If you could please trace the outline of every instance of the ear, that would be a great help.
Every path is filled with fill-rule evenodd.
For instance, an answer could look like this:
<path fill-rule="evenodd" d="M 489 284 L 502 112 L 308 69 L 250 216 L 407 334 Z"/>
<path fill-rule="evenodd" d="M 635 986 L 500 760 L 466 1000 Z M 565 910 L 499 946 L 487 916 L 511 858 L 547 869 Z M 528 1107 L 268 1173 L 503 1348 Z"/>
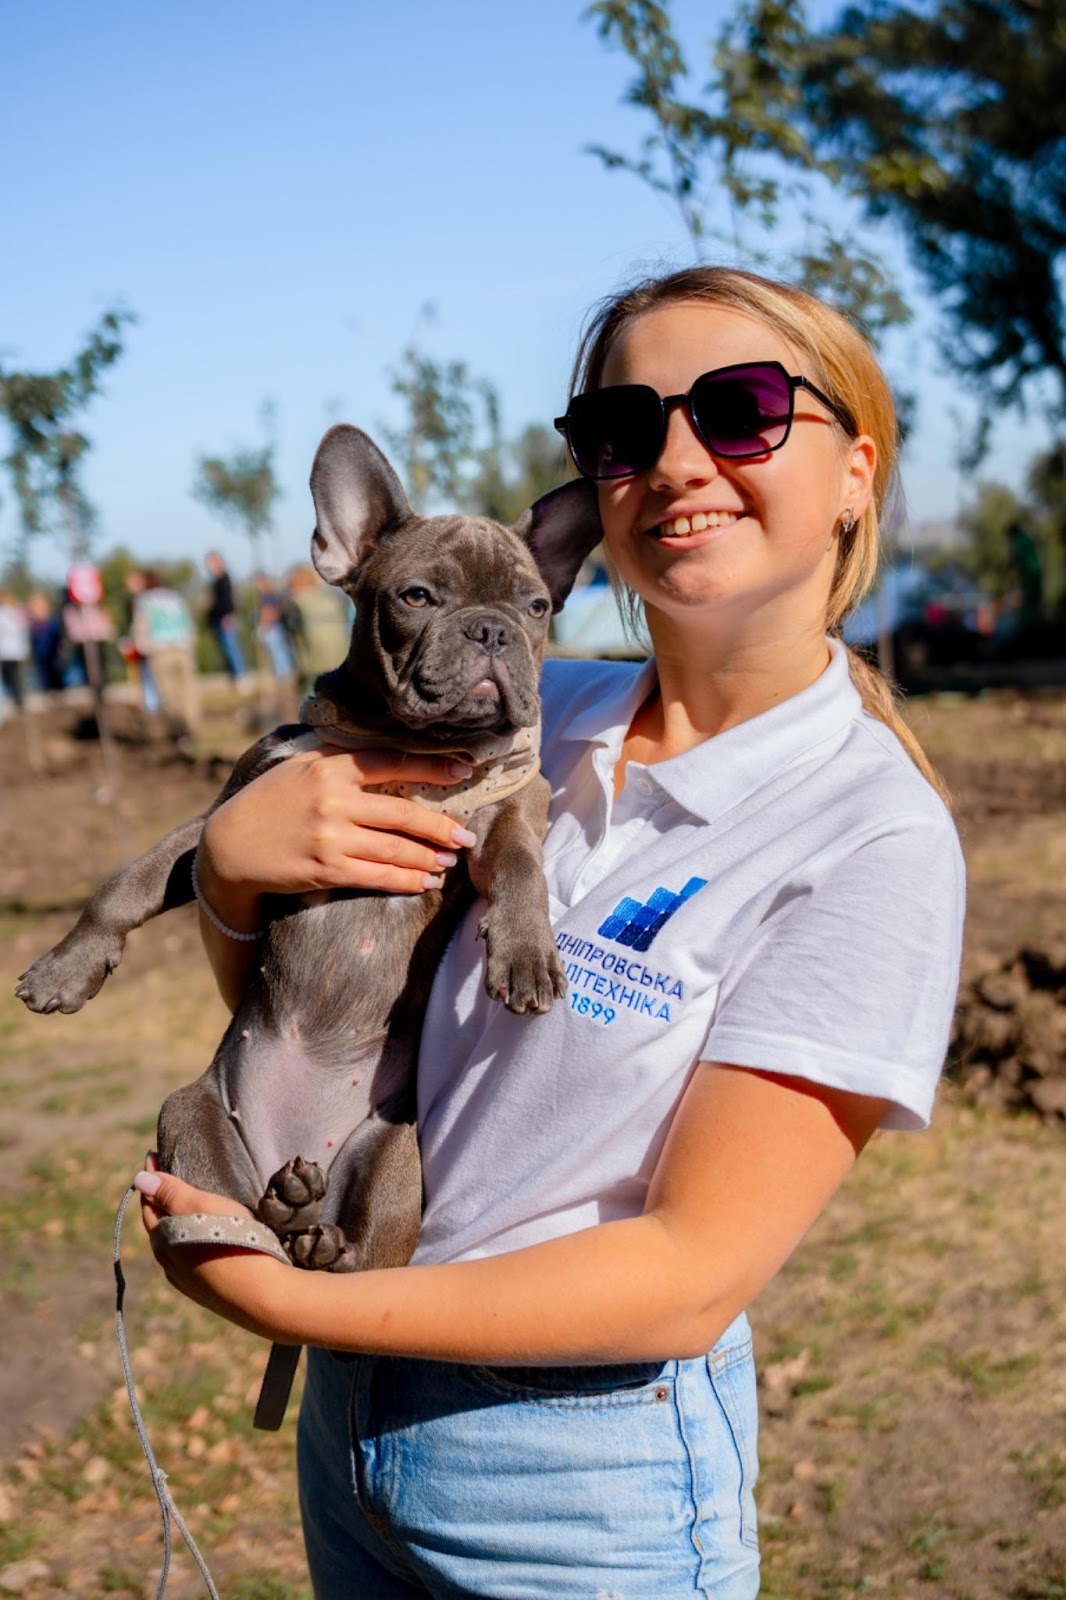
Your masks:
<path fill-rule="evenodd" d="M 541 496 L 512 528 L 527 543 L 551 595 L 553 613 L 561 609 L 583 562 L 603 537 L 596 485 L 588 479 L 577 479 Z"/>
<path fill-rule="evenodd" d="M 316 528 L 312 537 L 311 556 L 316 569 L 326 582 L 341 583 L 376 544 L 382 533 L 413 514 L 399 479 L 383 454 L 364 431 L 344 423 L 328 430 L 320 444 L 311 470 L 310 485 L 316 513 Z"/>
<path fill-rule="evenodd" d="M 877 451 L 875 443 L 869 436 L 862 435 L 851 444 L 847 461 L 845 505 L 852 509 L 857 520 L 869 505 L 873 492 L 877 463 Z"/>

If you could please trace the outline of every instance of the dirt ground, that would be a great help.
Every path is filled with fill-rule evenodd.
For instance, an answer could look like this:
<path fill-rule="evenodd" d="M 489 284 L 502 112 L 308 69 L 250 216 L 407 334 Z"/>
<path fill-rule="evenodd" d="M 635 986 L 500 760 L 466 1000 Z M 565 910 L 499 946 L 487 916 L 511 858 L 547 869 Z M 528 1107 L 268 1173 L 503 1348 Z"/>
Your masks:
<path fill-rule="evenodd" d="M 978 1109 L 948 1083 L 929 1134 L 879 1137 L 806 1242 L 753 1309 L 762 1409 L 760 1504 L 767 1600 L 829 1600 L 854 1595 L 946 1600 L 1066 1600 L 1066 1324 L 1061 1247 L 1066 1140 L 1061 1121 Z M 132 740 L 138 728 L 121 714 L 114 770 L 105 772 L 98 745 L 69 738 L 77 711 L 59 707 L 37 718 L 31 747 L 20 723 L 0 726 L 0 971 L 0 1228 L 4 1330 L 0 1401 L 0 1596 L 153 1596 L 161 1553 L 157 1506 L 129 1417 L 112 1331 L 111 1233 L 115 1206 L 151 1139 L 155 1113 L 166 1091 L 202 1071 L 225 1020 L 200 957 L 192 910 L 175 911 L 132 938 L 122 968 L 81 1016 L 32 1017 L 10 996 L 15 976 L 65 931 L 93 884 L 214 796 L 231 757 L 248 739 L 224 695 L 212 707 L 202 754 L 192 761 Z M 262 1364 L 262 1346 L 175 1299 L 155 1277 L 134 1221 L 124 1242 L 128 1321 L 139 1388 L 158 1458 L 227 1600 L 307 1600 L 292 1483 L 293 1421 L 276 1436 L 252 1434 L 248 1419 Z M 1022 947 L 1061 944 L 1066 924 L 1066 695 L 999 692 L 972 699 L 943 695 L 914 702 L 907 715 L 952 788 L 971 880 L 964 976 L 968 982 Z M 175 1557 L 171 1600 L 205 1594 L 191 1561 Z"/>

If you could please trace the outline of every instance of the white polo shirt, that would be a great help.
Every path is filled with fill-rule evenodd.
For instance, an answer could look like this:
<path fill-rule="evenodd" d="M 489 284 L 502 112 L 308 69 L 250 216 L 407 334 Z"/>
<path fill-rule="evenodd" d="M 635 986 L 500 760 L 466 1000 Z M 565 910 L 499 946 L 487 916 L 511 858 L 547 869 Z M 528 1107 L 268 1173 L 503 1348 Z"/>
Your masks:
<path fill-rule="evenodd" d="M 769 1070 L 891 1100 L 884 1128 L 917 1128 L 927 1124 L 945 1051 L 957 988 L 964 903 L 964 867 L 951 816 L 886 726 L 865 711 L 836 643 L 826 673 L 800 694 L 670 760 L 647 766 L 629 762 L 623 794 L 613 800 L 613 774 L 632 715 L 654 684 L 654 664 L 550 661 L 544 670 L 544 768 L 554 791 L 544 856 L 553 926 L 570 989 L 545 1017 L 516 1017 L 485 995 L 476 906 L 453 938 L 434 982 L 419 1063 L 419 1118 L 427 1208 L 415 1262 L 440 1262 L 494 1254 L 640 1212 L 670 1120 L 695 1065 L 700 1059 Z"/>

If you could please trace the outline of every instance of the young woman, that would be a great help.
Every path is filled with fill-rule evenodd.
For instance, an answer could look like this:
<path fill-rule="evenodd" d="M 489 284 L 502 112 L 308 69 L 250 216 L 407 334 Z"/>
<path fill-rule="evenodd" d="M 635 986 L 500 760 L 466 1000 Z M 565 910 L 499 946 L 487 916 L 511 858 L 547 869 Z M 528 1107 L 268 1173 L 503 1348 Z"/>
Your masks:
<path fill-rule="evenodd" d="M 757 1593 L 755 1385 L 745 1308 L 793 1250 L 877 1128 L 920 1128 L 930 1113 L 957 984 L 964 876 L 955 832 L 930 771 L 877 677 L 842 648 L 835 630 L 876 570 L 878 514 L 893 480 L 896 431 L 889 393 L 873 356 L 848 322 L 801 292 L 737 271 L 697 268 L 643 284 L 600 309 L 582 348 L 564 428 L 578 470 L 598 480 L 606 547 L 619 580 L 641 604 L 655 654 L 646 666 L 557 661 L 545 669 L 545 766 L 555 794 L 544 859 L 570 994 L 544 1018 L 516 1018 L 484 997 L 473 917 L 452 942 L 433 989 L 420 1066 L 420 1127 L 427 1192 L 423 1236 L 411 1267 L 346 1277 L 301 1275 L 263 1256 L 196 1257 L 156 1245 L 168 1277 L 190 1297 L 267 1338 L 313 1345 L 300 1427 L 300 1486 L 316 1597 L 362 1596 L 751 1597 Z M 279 765 L 212 816 L 200 850 L 200 886 L 230 927 L 253 931 L 261 893 L 350 884 L 416 893 L 458 844 L 439 814 L 405 811 L 360 787 L 391 775 L 386 757 L 320 754 Z M 163 1213 L 234 1208 L 155 1172 L 139 1178 L 150 1233 Z M 205 922 L 204 937 L 224 995 L 239 994 L 249 956 Z"/>

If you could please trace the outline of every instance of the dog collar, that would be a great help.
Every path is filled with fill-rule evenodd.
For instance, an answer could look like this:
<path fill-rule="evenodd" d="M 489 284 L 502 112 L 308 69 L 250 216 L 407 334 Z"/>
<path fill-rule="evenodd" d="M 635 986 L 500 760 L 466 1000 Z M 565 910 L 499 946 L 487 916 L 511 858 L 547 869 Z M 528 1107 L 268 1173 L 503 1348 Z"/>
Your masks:
<path fill-rule="evenodd" d="M 369 791 L 413 799 L 430 808 L 446 812 L 454 821 L 465 822 L 484 806 L 502 801 L 524 787 L 539 772 L 540 721 L 511 735 L 474 735 L 462 744 L 446 745 L 407 733 L 391 735 L 359 726 L 344 715 L 336 704 L 318 695 L 307 696 L 300 708 L 300 720 L 330 742 L 351 750 L 394 749 L 405 753 L 452 757 L 474 768 L 471 777 L 451 785 L 396 782 L 366 786 Z"/>

